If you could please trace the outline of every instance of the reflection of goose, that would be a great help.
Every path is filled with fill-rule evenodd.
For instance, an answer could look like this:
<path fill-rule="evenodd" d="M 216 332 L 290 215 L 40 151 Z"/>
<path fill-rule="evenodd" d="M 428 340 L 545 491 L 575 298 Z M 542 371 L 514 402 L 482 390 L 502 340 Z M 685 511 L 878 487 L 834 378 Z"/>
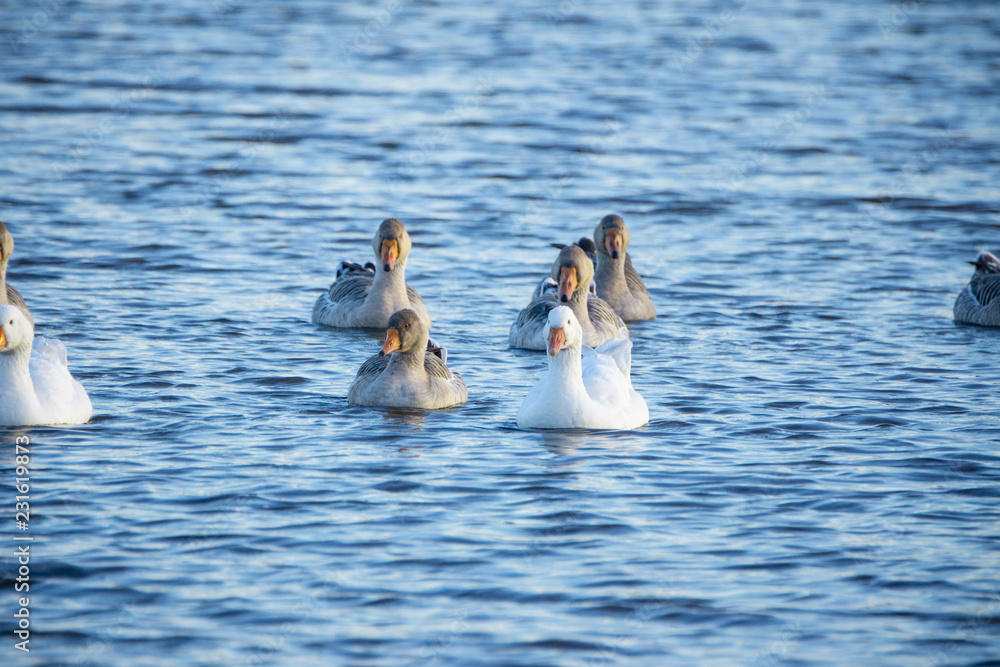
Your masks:
<path fill-rule="evenodd" d="M 588 294 L 593 274 L 593 265 L 579 246 L 573 245 L 562 249 L 552 267 L 551 278 L 558 283 L 558 294 L 546 293 L 536 297 L 519 314 L 509 331 L 509 343 L 512 347 L 539 350 L 547 349 L 547 318 L 550 311 L 561 303 L 565 303 L 574 313 L 583 331 L 583 342 L 593 347 L 613 338 L 628 339 L 628 331 L 624 323 L 605 301 L 596 296 Z"/>
<path fill-rule="evenodd" d="M 975 262 L 969 262 L 976 267 L 970 282 L 959 294 L 954 304 L 953 313 L 955 321 L 985 326 L 1000 326 L 1000 260 L 990 252 L 981 251 Z"/>
<path fill-rule="evenodd" d="M 443 349 L 430 347 L 427 329 L 416 312 L 409 308 L 396 313 L 389 319 L 385 342 L 379 355 L 371 357 L 362 364 L 349 390 L 348 401 L 356 404 L 387 407 L 437 409 L 465 403 L 467 399 L 467 387 L 460 375 L 449 370 L 445 361 L 447 357 Z"/>
<path fill-rule="evenodd" d="M 11 285 L 6 284 L 6 273 L 8 262 L 14 247 L 14 242 L 4 223 L 0 220 L 0 305 L 9 304 L 19 308 L 33 328 L 34 322 L 28 308 L 21 294 Z"/>
<path fill-rule="evenodd" d="M 80 424 L 88 421 L 92 413 L 92 405 L 82 385 L 71 377 L 68 367 L 65 346 L 61 341 L 41 338 L 35 341 L 32 327 L 22 312 L 13 305 L 2 305 L 0 309 L 0 396 L 0 425 Z"/>
<path fill-rule="evenodd" d="M 602 429 L 634 429 L 648 422 L 648 409 L 644 400 L 632 387 L 630 380 L 631 342 L 627 340 L 611 340 L 594 350 L 582 344 L 583 332 L 571 308 L 560 306 L 552 310 L 547 317 L 548 339 L 548 371 L 526 397 L 518 412 L 517 425 L 521 428 L 556 429 L 579 428 Z"/>
<path fill-rule="evenodd" d="M 312 319 L 313 323 L 342 328 L 385 328 L 391 315 L 400 309 L 409 308 L 417 312 L 429 330 L 431 322 L 429 314 L 417 292 L 405 284 L 405 265 L 412 243 L 403 225 L 398 219 L 390 218 L 382 222 L 372 242 L 372 246 L 379 263 L 378 268 L 369 263 L 364 266 L 343 261 L 338 267 L 335 281 L 325 293 L 319 296 L 314 305 Z"/>

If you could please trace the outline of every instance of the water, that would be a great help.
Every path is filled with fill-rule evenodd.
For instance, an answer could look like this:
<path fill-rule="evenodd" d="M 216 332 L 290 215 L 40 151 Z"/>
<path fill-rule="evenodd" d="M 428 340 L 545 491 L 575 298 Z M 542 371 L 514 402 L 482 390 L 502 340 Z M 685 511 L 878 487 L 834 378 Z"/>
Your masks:
<path fill-rule="evenodd" d="M 998 664 L 998 406 L 995 376 L 1000 332 L 953 324 L 950 307 L 980 247 L 999 247 L 1000 10 L 992 3 L 515 2 L 493 7 L 461 3 L 226 2 L 5 4 L 0 75 L 0 213 L 18 241 L 8 277 L 28 298 L 41 333 L 67 341 L 73 371 L 90 391 L 96 415 L 88 426 L 4 432 L 3 483 L 11 509 L 14 436 L 31 438 L 31 654 L 13 649 L 13 541 L 4 548 L 3 661 L 29 665 L 561 665 Z M 634 326 L 634 383 L 651 407 L 649 427 L 634 432 L 542 434 L 515 430 L 515 409 L 545 367 L 541 354 L 507 350 L 506 329 L 555 255 L 547 243 L 577 239 L 611 211 L 623 214 L 660 317 Z M 347 405 L 347 387 L 378 334 L 318 329 L 308 318 L 340 259 L 367 260 L 374 227 L 390 214 L 406 222 L 414 241 L 407 277 L 428 302 L 439 338 L 471 388 L 469 405 L 444 412 L 379 411 Z"/>

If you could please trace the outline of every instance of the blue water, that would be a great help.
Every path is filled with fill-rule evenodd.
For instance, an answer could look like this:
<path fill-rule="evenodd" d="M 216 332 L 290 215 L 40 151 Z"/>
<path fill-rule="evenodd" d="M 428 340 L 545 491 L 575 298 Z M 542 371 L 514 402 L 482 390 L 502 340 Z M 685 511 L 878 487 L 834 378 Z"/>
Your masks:
<path fill-rule="evenodd" d="M 544 2 L 252 2 L 90 3 L 0 3 L 0 215 L 17 239 L 8 279 L 26 295 L 41 334 L 61 338 L 96 410 L 88 426 L 3 431 L 4 579 L 0 596 L 3 665 L 889 665 L 1000 664 L 1000 406 L 996 378 L 1000 331 L 954 324 L 950 307 L 979 248 L 1000 248 L 1000 8 L 992 2 L 675 2 L 572 0 Z M 545 368 L 543 355 L 507 349 L 506 329 L 555 255 L 548 243 L 577 239 L 614 211 L 630 224 L 633 257 L 657 304 L 659 318 L 633 326 L 633 383 L 650 405 L 651 424 L 635 432 L 546 434 L 515 429 L 516 407 Z M 369 260 L 371 234 L 390 215 L 405 221 L 414 241 L 407 276 L 431 308 L 437 337 L 471 388 L 468 406 L 440 412 L 370 410 L 347 405 L 346 390 L 359 364 L 377 348 L 377 333 L 337 332 L 310 324 L 311 306 L 341 259 Z M 31 653 L 14 649 L 14 437 L 31 439 Z"/>

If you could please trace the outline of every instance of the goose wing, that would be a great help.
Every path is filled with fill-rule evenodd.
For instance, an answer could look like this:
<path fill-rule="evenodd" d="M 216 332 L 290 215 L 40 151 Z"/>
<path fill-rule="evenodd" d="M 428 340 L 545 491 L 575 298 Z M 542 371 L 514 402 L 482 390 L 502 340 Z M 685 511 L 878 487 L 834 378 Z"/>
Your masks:
<path fill-rule="evenodd" d="M 601 331 L 606 332 L 616 338 L 629 338 L 628 330 L 624 322 L 621 318 L 608 303 L 599 297 L 588 294 L 587 306 L 590 319 L 595 328 Z"/>
<path fill-rule="evenodd" d="M 972 281 L 969 286 L 971 293 L 980 306 L 984 307 L 995 301 L 1000 301 L 1000 274 L 987 274 Z"/>
<path fill-rule="evenodd" d="M 549 312 L 558 305 L 558 297 L 552 293 L 548 293 L 533 299 L 517 316 L 509 331 L 509 344 L 513 347 L 529 349 L 544 349 L 543 334 L 544 327 L 547 326 L 547 320 Z"/>
<path fill-rule="evenodd" d="M 449 380 L 454 376 L 440 357 L 433 353 L 426 355 L 424 364 L 425 369 L 429 376 Z"/>
<path fill-rule="evenodd" d="M 356 272 L 350 271 L 338 277 L 328 290 L 328 299 L 333 303 L 338 303 L 347 300 L 364 300 L 367 296 L 371 289 L 375 274 L 366 272 Z"/>
<path fill-rule="evenodd" d="M 648 294 L 647 290 L 641 277 L 633 266 L 630 254 L 626 253 L 624 271 L 626 284 L 630 292 L 634 294 Z"/>

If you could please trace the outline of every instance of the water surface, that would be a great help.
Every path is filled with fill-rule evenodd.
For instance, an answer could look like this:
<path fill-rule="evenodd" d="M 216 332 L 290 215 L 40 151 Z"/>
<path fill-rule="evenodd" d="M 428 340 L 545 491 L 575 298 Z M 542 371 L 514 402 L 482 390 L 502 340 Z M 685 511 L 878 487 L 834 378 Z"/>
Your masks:
<path fill-rule="evenodd" d="M 89 389 L 96 415 L 88 426 L 5 432 L 4 444 L 25 432 L 32 444 L 32 653 L 17 653 L 5 632 L 4 659 L 30 665 L 718 665 L 997 664 L 1000 401 L 995 381 L 1000 332 L 954 324 L 950 307 L 979 248 L 999 248 L 1000 15 L 993 3 L 514 2 L 492 7 L 470 3 L 181 2 L 2 5 L 0 212 L 18 242 L 8 277 L 29 299 L 40 333 L 66 340 L 74 373 Z M 515 429 L 516 407 L 545 368 L 542 354 L 507 350 L 507 328 L 555 256 L 547 244 L 579 238 L 611 211 L 624 215 L 659 318 L 633 326 L 633 383 L 650 404 L 651 424 L 635 432 L 546 434 Z M 366 260 L 377 223 L 392 215 L 405 221 L 414 241 L 407 275 L 432 310 L 435 335 L 471 388 L 468 406 L 440 412 L 370 410 L 346 404 L 347 388 L 359 364 L 377 349 L 376 333 L 331 331 L 309 323 L 311 307 L 341 259 Z M 4 621 L 14 609 L 11 549 L 5 549 Z M 6 444 L 3 483 L 12 497 L 13 447 Z"/>

